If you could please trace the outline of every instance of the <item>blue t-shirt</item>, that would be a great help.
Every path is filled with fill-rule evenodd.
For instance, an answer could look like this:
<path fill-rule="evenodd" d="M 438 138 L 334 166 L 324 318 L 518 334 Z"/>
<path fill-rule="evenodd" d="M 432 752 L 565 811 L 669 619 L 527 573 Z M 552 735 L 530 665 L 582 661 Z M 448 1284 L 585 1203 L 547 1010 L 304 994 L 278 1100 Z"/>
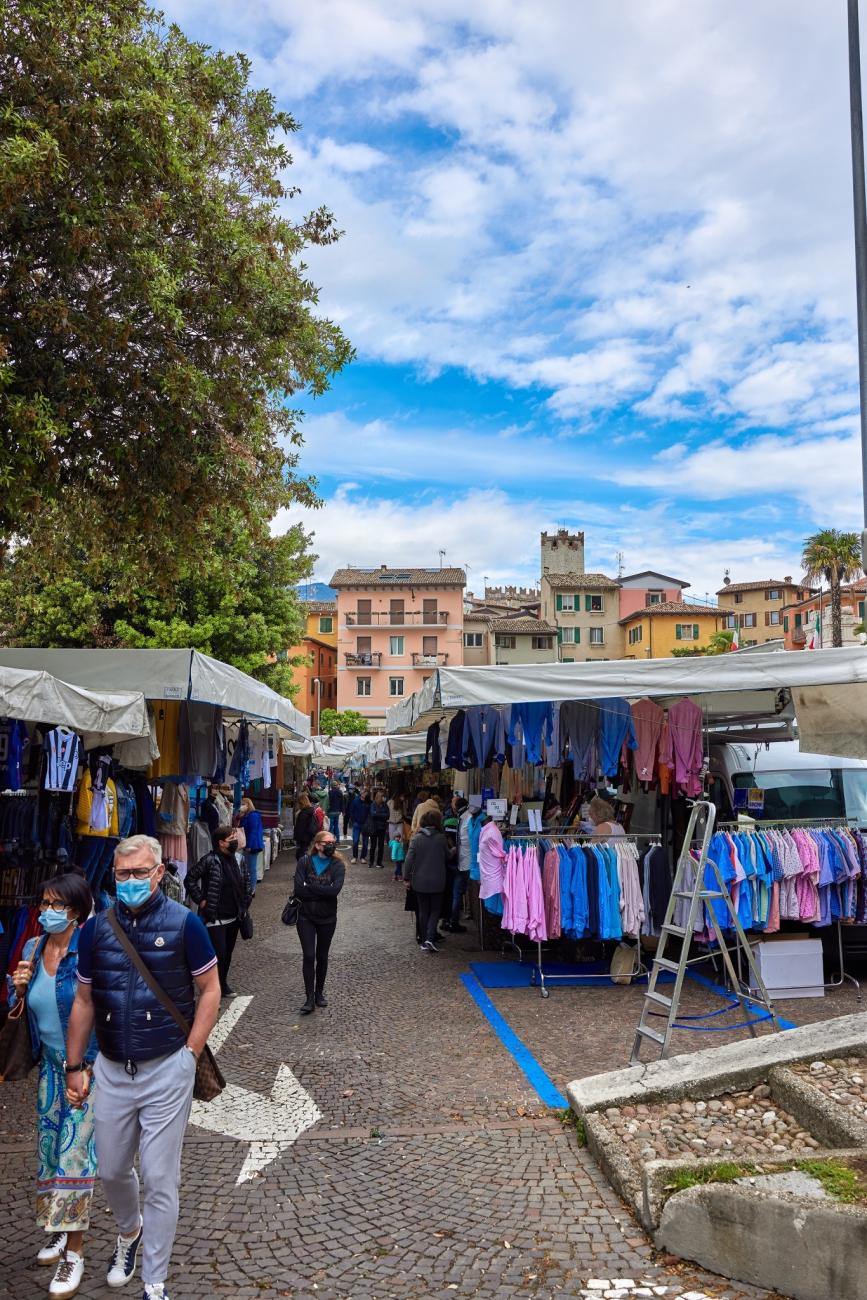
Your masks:
<path fill-rule="evenodd" d="M 186 919 L 184 927 L 184 943 L 185 957 L 191 973 L 195 977 L 203 974 L 216 964 L 217 960 L 212 942 L 204 923 L 198 916 L 190 912 Z M 96 918 L 92 918 L 85 923 L 80 932 L 78 955 L 78 980 L 84 983 L 92 983 L 92 945 L 95 922 Z"/>
<path fill-rule="evenodd" d="M 317 876 L 322 875 L 327 868 L 332 864 L 334 858 L 330 858 L 316 854 L 311 856 L 311 861 Z"/>
<path fill-rule="evenodd" d="M 28 991 L 27 1000 L 29 1010 L 35 1017 L 41 1042 L 52 1050 L 61 1054 L 65 1054 L 65 1042 L 57 1004 L 56 977 L 48 976 L 41 961 Z"/>

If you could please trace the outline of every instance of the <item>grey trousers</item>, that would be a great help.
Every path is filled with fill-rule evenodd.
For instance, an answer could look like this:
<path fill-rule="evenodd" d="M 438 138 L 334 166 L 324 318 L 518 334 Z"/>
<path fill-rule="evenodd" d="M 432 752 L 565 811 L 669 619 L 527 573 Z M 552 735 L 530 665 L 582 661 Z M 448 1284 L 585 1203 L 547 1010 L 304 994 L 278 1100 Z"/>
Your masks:
<path fill-rule="evenodd" d="M 141 1063 L 135 1076 L 127 1074 L 123 1065 L 98 1055 L 95 1064 L 95 1133 L 98 1173 L 119 1231 L 127 1236 L 137 1232 L 141 1216 L 143 1227 L 142 1277 L 144 1284 L 166 1281 L 178 1221 L 181 1148 L 191 1108 L 196 1062 L 192 1053 L 184 1048 L 170 1055 Z M 138 1152 L 144 1192 L 141 1214 L 139 1207 L 139 1181 L 133 1163 Z"/>

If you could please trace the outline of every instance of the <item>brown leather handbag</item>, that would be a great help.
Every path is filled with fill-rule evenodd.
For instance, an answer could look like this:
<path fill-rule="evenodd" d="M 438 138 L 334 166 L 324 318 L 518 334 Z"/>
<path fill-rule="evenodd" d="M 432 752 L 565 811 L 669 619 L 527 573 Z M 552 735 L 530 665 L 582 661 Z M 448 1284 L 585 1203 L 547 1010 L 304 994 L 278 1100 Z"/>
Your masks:
<path fill-rule="evenodd" d="M 158 983 L 125 933 L 113 909 L 107 913 L 108 923 L 136 969 L 147 986 L 167 1012 L 171 1015 L 185 1036 L 189 1035 L 190 1027 L 184 1016 Z M 193 1097 L 202 1101 L 210 1101 L 219 1096 L 226 1086 L 226 1081 L 217 1064 L 211 1049 L 206 1045 L 197 1060 Z"/>
<path fill-rule="evenodd" d="M 26 1078 L 36 1063 L 37 1057 L 34 1051 L 29 1022 L 26 1012 L 26 992 L 8 1014 L 0 1034 L 0 1082 L 21 1080 Z M 34 965 L 47 941 L 43 937 L 33 954 Z"/>

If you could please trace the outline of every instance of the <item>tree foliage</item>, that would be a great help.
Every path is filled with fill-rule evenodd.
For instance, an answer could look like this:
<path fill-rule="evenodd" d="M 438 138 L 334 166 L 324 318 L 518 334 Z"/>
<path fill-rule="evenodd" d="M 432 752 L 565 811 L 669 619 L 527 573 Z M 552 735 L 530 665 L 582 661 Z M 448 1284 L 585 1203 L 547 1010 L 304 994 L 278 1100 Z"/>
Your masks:
<path fill-rule="evenodd" d="M 331 737 L 338 735 L 344 736 L 351 735 L 368 735 L 368 722 L 366 718 L 355 710 L 348 709 L 341 711 L 330 708 L 323 708 L 320 715 L 320 728 L 321 734 Z"/>
<path fill-rule="evenodd" d="M 862 561 L 859 535 L 854 532 L 845 532 L 832 528 L 819 531 L 805 539 L 802 562 L 807 580 L 813 582 L 823 579 L 829 583 L 831 598 L 832 630 L 832 643 L 836 648 L 842 645 L 841 584 L 854 578 L 860 574 Z"/>
<path fill-rule="evenodd" d="M 298 525 L 281 537 L 251 535 L 239 511 L 225 511 L 223 519 L 203 530 L 197 555 L 179 557 L 164 575 L 136 565 L 134 553 L 101 546 L 78 517 L 51 506 L 37 540 L 14 549 L 0 575 L 0 643 L 11 645 L 159 648 L 192 647 L 236 666 L 287 696 L 293 694 L 292 661 L 286 659 L 286 648 L 301 641 L 305 619 L 294 585 L 311 573 L 313 558 L 307 551 L 308 537 Z"/>
<path fill-rule="evenodd" d="M 286 214 L 297 193 L 282 180 L 291 159 L 284 141 L 298 127 L 266 91 L 249 86 L 250 61 L 193 43 L 140 0 L 0 0 L 0 484 L 0 543 L 35 536 L 53 502 L 84 503 L 96 547 L 133 539 L 143 551 L 195 561 L 203 528 L 216 530 L 227 505 L 251 528 L 300 496 L 312 498 L 312 485 L 296 475 L 300 435 L 290 396 L 302 390 L 321 393 L 352 353 L 339 328 L 316 314 L 317 293 L 300 259 L 305 247 L 337 238 L 331 216 L 323 209 L 294 222 Z"/>

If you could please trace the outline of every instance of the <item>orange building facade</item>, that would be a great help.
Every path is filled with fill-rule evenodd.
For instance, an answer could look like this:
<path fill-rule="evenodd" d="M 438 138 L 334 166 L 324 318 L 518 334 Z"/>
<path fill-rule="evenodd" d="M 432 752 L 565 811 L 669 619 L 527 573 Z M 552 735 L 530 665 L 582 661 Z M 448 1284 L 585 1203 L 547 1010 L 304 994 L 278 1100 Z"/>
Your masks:
<path fill-rule="evenodd" d="M 289 648 L 287 653 L 290 658 L 304 657 L 305 662 L 293 667 L 293 680 L 300 688 L 294 700 L 295 707 L 309 716 L 312 734 L 320 734 L 319 720 L 322 708 L 337 708 L 337 606 L 335 601 L 303 601 L 305 612 L 305 633 L 300 644 Z"/>

